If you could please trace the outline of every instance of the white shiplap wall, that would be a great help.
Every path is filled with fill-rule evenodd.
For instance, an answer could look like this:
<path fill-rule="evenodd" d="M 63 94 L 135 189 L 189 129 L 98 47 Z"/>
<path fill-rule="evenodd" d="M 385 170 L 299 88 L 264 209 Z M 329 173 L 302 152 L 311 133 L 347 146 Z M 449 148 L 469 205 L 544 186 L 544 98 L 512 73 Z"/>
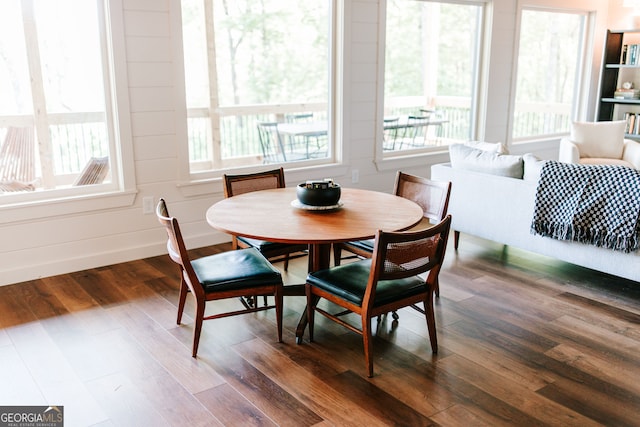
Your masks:
<path fill-rule="evenodd" d="M 0 221 L 0 285 L 8 284 L 165 253 L 165 236 L 154 215 L 142 215 L 142 197 L 166 197 L 171 213 L 179 218 L 189 246 L 195 247 L 228 241 L 228 237 L 211 229 L 203 218 L 207 207 L 222 197 L 220 181 L 201 184 L 196 190 L 181 186 L 179 163 L 184 126 L 180 121 L 184 111 L 179 54 L 175 11 L 180 8 L 178 0 L 123 0 L 112 3 L 121 8 L 122 25 L 114 29 L 124 40 L 132 147 L 127 147 L 132 154 L 137 194 L 133 205 L 91 211 L 81 214 L 56 215 L 30 220 Z M 343 76 L 339 101 L 342 106 L 339 114 L 340 138 L 345 148 L 342 154 L 344 166 L 314 170 L 313 177 L 331 176 L 343 185 L 391 192 L 396 169 L 428 176 L 430 164 L 448 160 L 446 153 L 432 157 L 376 162 L 374 145 L 377 100 L 381 95 L 381 68 L 378 59 L 382 52 L 379 42 L 379 22 L 382 6 L 378 0 L 343 0 L 344 14 L 345 59 L 340 68 Z M 489 141 L 506 141 L 512 78 L 517 2 L 512 0 L 496 0 L 489 4 L 491 31 L 485 45 L 491 52 L 491 60 L 486 66 L 487 103 L 483 106 L 482 137 Z M 287 183 L 292 184 L 309 178 L 309 172 L 287 170 Z M 555 144 L 531 146 L 544 158 L 555 157 Z M 589 2 L 600 8 L 599 17 L 606 16 L 606 0 Z M 554 0 L 552 4 L 583 5 L 584 1 Z M 360 182 L 351 184 L 352 169 L 359 170 Z M 14 217 L 28 218 L 28 208 L 13 213 Z M 600 52 L 594 52 L 594 68 L 599 66 Z M 604 24 L 600 23 L 598 34 L 604 33 Z M 526 150 L 518 147 L 515 152 Z"/>

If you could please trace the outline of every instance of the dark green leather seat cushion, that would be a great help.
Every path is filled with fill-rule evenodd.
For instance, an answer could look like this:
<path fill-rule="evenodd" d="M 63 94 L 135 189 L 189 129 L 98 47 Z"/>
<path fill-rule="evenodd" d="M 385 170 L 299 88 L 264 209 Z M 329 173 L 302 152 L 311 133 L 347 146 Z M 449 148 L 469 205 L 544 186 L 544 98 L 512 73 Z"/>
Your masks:
<path fill-rule="evenodd" d="M 244 237 L 237 237 L 238 240 L 244 242 L 249 245 L 253 247 L 258 248 L 261 252 L 278 251 L 283 250 L 281 251 L 286 251 L 287 248 L 291 248 L 291 244 L 272 242 L 255 239 Z"/>
<path fill-rule="evenodd" d="M 235 290 L 253 286 L 274 284 L 282 281 L 280 272 L 255 248 L 228 251 L 192 261 L 192 265 L 198 278 L 202 284 L 206 292 L 214 291 Z"/>
<path fill-rule="evenodd" d="M 363 300 L 370 271 L 372 260 L 369 259 L 347 264 L 341 266 L 315 272 L 308 275 L 307 282 L 321 289 L 325 290 L 357 305 L 361 305 Z M 425 281 L 417 276 L 412 278 L 378 281 L 374 306 L 383 305 L 403 297 L 414 295 L 426 291 Z"/>
<path fill-rule="evenodd" d="M 352 241 L 348 242 L 349 246 L 353 246 L 366 251 L 373 252 L 375 241 L 374 239 L 366 239 L 368 240 Z"/>

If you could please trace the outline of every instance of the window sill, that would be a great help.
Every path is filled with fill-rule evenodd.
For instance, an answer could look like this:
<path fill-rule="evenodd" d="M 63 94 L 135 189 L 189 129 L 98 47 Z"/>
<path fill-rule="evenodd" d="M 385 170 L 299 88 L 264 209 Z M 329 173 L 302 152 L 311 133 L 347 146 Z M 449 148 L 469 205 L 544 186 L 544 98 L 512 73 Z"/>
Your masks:
<path fill-rule="evenodd" d="M 552 148 L 557 148 L 560 140 L 563 136 L 568 136 L 568 134 L 559 136 L 555 135 L 552 136 L 528 139 L 514 140 L 511 144 L 509 148 L 514 151 L 520 151 L 524 152 L 531 151 L 542 150 Z"/>
<path fill-rule="evenodd" d="M 287 186 L 291 186 L 295 183 L 301 182 L 315 178 L 337 177 L 344 176 L 348 171 L 348 166 L 337 163 L 328 164 L 300 167 L 287 168 L 287 164 L 282 164 L 285 169 L 285 174 Z M 211 177 L 189 181 L 180 182 L 176 185 L 183 196 L 189 197 L 218 194 L 223 194 L 222 177 Z M 280 168 L 280 164 L 274 164 L 272 165 L 263 165 L 254 171 Z M 251 173 L 252 170 L 244 171 L 232 172 L 233 173 Z"/>
<path fill-rule="evenodd" d="M 128 190 L 126 191 L 118 191 L 80 195 L 75 195 L 60 197 L 52 197 L 54 196 L 31 201 L 12 204 L 0 205 L 0 210 L 1 214 L 0 224 L 12 223 L 72 214 L 115 208 L 132 206 L 137 194 L 137 190 Z"/>
<path fill-rule="evenodd" d="M 418 167 L 432 164 L 449 162 L 448 146 L 444 146 L 442 151 L 416 152 L 408 154 L 393 156 L 388 156 L 382 159 L 375 161 L 376 167 L 378 171 L 397 170 L 404 167 Z"/>

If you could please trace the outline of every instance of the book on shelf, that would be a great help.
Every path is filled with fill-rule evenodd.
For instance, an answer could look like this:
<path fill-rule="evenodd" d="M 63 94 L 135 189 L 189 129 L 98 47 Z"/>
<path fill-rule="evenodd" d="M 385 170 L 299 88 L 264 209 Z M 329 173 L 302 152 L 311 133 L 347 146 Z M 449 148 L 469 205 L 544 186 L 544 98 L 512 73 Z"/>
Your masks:
<path fill-rule="evenodd" d="M 623 115 L 626 122 L 625 130 L 625 134 L 632 135 L 640 135 L 640 113 L 627 112 Z"/>
<path fill-rule="evenodd" d="M 629 134 L 629 131 L 633 126 L 635 119 L 635 114 L 633 114 L 628 112 L 624 114 L 625 122 L 626 122 L 625 127 L 625 134 Z"/>
<path fill-rule="evenodd" d="M 640 65 L 640 44 L 624 44 L 621 51 L 620 64 L 629 65 Z"/>

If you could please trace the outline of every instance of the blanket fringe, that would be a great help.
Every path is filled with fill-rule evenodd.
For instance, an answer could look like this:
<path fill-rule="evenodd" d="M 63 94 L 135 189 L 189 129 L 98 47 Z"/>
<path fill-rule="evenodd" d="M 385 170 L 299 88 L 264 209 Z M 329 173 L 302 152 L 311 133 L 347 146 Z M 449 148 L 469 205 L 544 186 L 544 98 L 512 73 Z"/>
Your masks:
<path fill-rule="evenodd" d="M 575 241 L 624 252 L 636 251 L 640 246 L 640 171 L 626 167 L 613 165 L 589 165 L 569 164 L 548 160 L 543 165 L 537 187 L 532 223 L 530 229 L 532 233 L 563 240 Z"/>
<path fill-rule="evenodd" d="M 632 236 L 626 236 L 618 233 L 606 232 L 600 229 L 595 229 L 567 223 L 554 223 L 549 221 L 537 220 L 532 222 L 531 229 L 531 233 L 562 240 L 571 240 L 628 253 L 637 250 L 640 246 L 640 240 L 637 233 Z"/>

